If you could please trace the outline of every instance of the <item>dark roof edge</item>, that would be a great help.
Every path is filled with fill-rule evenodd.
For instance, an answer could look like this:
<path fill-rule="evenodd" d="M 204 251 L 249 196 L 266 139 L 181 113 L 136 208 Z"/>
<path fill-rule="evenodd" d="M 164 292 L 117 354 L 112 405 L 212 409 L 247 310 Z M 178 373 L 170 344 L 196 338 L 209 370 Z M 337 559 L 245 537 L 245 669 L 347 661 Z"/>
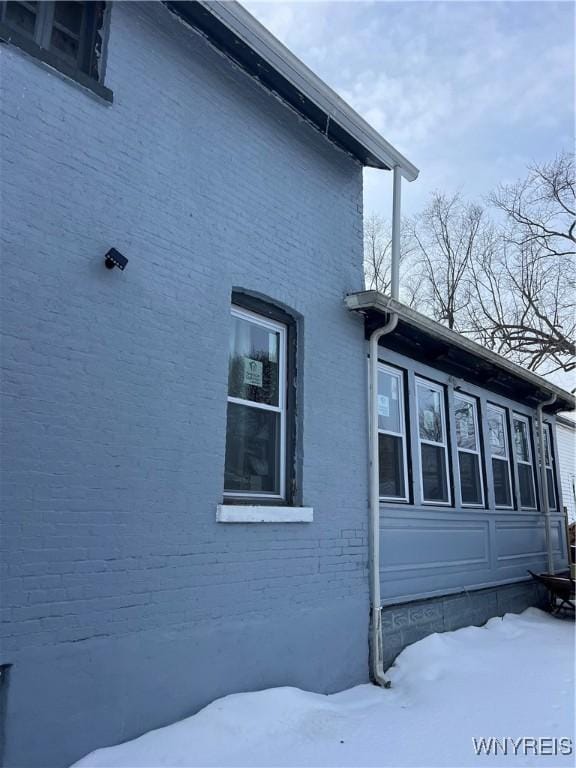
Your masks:
<path fill-rule="evenodd" d="M 363 165 L 389 170 L 397 166 L 403 177 L 410 181 L 416 180 L 419 170 L 375 130 L 343 100 L 281 43 L 240 4 L 231 0 L 163 0 L 165 5 L 183 20 L 203 33 L 209 40 L 267 88 L 278 95 L 330 140 L 361 161 Z"/>
<path fill-rule="evenodd" d="M 536 374 L 529 371 L 462 335 L 446 327 L 399 302 L 376 291 L 363 291 L 349 294 L 344 298 L 348 309 L 361 312 L 371 310 L 388 315 L 392 312 L 398 315 L 400 320 L 461 349 L 528 383 L 543 393 L 542 401 L 555 394 L 557 398 L 557 404 L 550 406 L 551 410 L 571 411 L 576 409 L 576 399 L 573 395 Z"/>

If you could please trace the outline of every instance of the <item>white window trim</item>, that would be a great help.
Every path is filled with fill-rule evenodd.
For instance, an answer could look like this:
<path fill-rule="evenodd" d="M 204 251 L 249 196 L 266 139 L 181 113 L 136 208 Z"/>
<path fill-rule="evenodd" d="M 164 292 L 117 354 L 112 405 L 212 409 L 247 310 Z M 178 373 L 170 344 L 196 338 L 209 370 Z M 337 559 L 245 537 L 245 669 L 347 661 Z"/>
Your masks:
<path fill-rule="evenodd" d="M 536 490 L 534 466 L 531 441 L 532 443 L 531 424 L 530 419 L 524 415 L 513 411 L 512 418 L 513 422 L 517 421 L 526 425 L 526 433 L 529 461 L 519 459 L 516 452 L 516 448 L 514 445 L 514 458 L 517 465 L 529 466 L 531 470 L 531 474 L 533 494 L 535 502 L 535 506 L 526 506 L 522 504 L 520 483 L 519 482 L 518 493 L 520 509 L 532 511 L 538 509 Z"/>
<path fill-rule="evenodd" d="M 544 443 L 545 447 L 544 452 L 544 463 L 545 471 L 551 470 L 553 487 L 552 489 L 555 501 L 554 506 L 549 507 L 550 511 L 558 511 L 558 495 L 556 486 L 556 482 L 552 450 L 552 425 L 548 422 L 544 422 L 545 431 L 544 434 Z M 547 439 L 549 463 L 546 462 L 546 441 Z M 547 479 L 548 485 L 550 481 Z"/>
<path fill-rule="evenodd" d="M 379 496 L 380 501 L 396 503 L 409 503 L 408 472 L 407 443 L 406 434 L 406 426 L 404 396 L 404 378 L 401 370 L 379 363 L 377 370 L 396 377 L 398 381 L 399 420 L 404 432 L 399 432 L 378 428 L 378 434 L 384 434 L 401 438 L 402 444 L 403 469 L 405 494 L 403 497 L 399 496 Z"/>
<path fill-rule="evenodd" d="M 508 424 L 507 409 L 488 402 L 487 407 L 487 411 L 493 411 L 502 414 L 504 426 L 504 440 L 506 455 L 502 456 L 493 454 L 491 449 L 490 436 L 488 433 L 488 445 L 490 449 L 490 460 L 494 459 L 507 462 L 508 468 L 508 475 L 511 503 L 510 505 L 500 505 L 496 504 L 495 493 L 495 487 L 493 477 L 492 482 L 494 490 L 494 500 L 496 509 L 514 509 L 513 498 L 514 500 L 511 467 L 511 462 L 508 435 Z"/>
<path fill-rule="evenodd" d="M 223 504 L 217 506 L 217 522 L 224 523 L 308 523 L 313 522 L 313 507 L 298 507 L 263 505 L 241 505 Z"/>
<path fill-rule="evenodd" d="M 456 428 L 456 443 L 457 455 L 461 452 L 476 455 L 478 459 L 478 468 L 480 481 L 481 499 L 479 503 L 464 502 L 462 498 L 462 489 L 460 471 L 460 466 L 458 461 L 458 475 L 459 479 L 458 488 L 461 506 L 468 508 L 485 508 L 485 498 L 484 483 L 482 467 L 482 459 L 480 435 L 479 424 L 479 412 L 477 399 L 473 397 L 460 392 L 454 391 L 454 402 L 458 399 L 471 404 L 473 408 L 475 431 L 475 437 L 477 450 L 462 448 L 458 446 L 457 427 Z M 454 421 L 455 427 L 457 421 L 455 408 L 454 417 Z"/>
<path fill-rule="evenodd" d="M 257 313 L 242 308 L 236 305 L 231 306 L 231 316 L 246 320 L 260 326 L 279 333 L 278 406 L 260 403 L 228 395 L 227 402 L 238 404 L 262 410 L 272 411 L 280 414 L 280 444 L 279 459 L 280 489 L 279 494 L 242 491 L 230 491 L 224 490 L 223 497 L 228 498 L 236 498 L 282 500 L 286 499 L 286 393 L 287 337 L 287 329 L 285 325 L 265 317 Z"/>
<path fill-rule="evenodd" d="M 450 483 L 450 477 L 446 415 L 445 392 L 445 387 L 441 384 L 416 376 L 416 426 L 418 438 L 418 456 L 420 480 L 420 490 L 421 502 L 423 505 L 444 506 L 451 506 L 452 502 L 452 497 Z M 436 447 L 443 447 L 445 455 L 445 467 L 446 481 L 448 496 L 448 501 L 425 500 L 424 496 L 422 454 L 421 448 L 422 444 L 432 445 Z M 440 395 L 442 429 L 444 440 L 443 442 L 437 442 L 424 439 L 420 437 L 419 418 L 419 385 L 437 391 Z"/>

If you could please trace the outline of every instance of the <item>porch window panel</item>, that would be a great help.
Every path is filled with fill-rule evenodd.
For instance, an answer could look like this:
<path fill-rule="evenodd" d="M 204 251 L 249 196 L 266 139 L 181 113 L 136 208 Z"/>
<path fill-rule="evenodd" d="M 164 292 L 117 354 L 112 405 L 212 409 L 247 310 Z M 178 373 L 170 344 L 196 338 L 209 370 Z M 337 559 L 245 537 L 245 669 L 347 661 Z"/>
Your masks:
<path fill-rule="evenodd" d="M 378 433 L 379 455 L 379 493 L 382 500 L 408 502 L 407 460 L 403 373 L 398 369 L 380 364 L 378 371 Z"/>
<path fill-rule="evenodd" d="M 379 449 L 379 487 L 380 497 L 390 499 L 394 498 L 399 499 L 406 499 L 406 494 L 404 464 L 403 446 L 402 437 L 380 433 L 378 437 Z"/>
<path fill-rule="evenodd" d="M 459 466 L 461 500 L 463 505 L 474 506 L 482 506 L 484 502 L 484 495 L 483 480 L 481 468 L 481 453 L 477 401 L 469 396 L 458 393 L 454 395 L 454 410 Z"/>
<path fill-rule="evenodd" d="M 445 448 L 441 446 L 425 443 L 421 443 L 422 478 L 423 496 L 425 501 L 433 501 L 447 503 L 449 502 L 449 496 L 447 480 L 446 453 Z"/>
<path fill-rule="evenodd" d="M 459 451 L 460 484 L 462 503 L 466 505 L 483 505 L 483 495 L 481 475 L 479 464 L 479 457 L 472 453 Z"/>
<path fill-rule="evenodd" d="M 506 409 L 490 404 L 487 406 L 488 440 L 492 463 L 495 504 L 496 508 L 513 508 L 511 470 L 508 437 L 508 426 Z"/>
<path fill-rule="evenodd" d="M 508 463 L 499 459 L 493 458 L 492 463 L 493 476 L 495 499 L 495 503 L 497 507 L 512 508 L 512 502 L 509 469 Z"/>
<path fill-rule="evenodd" d="M 420 466 L 422 485 L 422 503 L 434 503 L 447 505 L 451 502 L 448 471 L 447 433 L 444 389 L 441 385 L 421 379 L 417 379 L 416 389 L 417 395 L 418 423 L 418 431 L 420 446 Z"/>
<path fill-rule="evenodd" d="M 547 423 L 544 426 L 544 440 L 545 464 L 547 480 L 548 502 L 550 510 L 557 510 L 557 499 L 555 477 L 553 464 L 552 439 L 552 432 L 551 425 Z"/>
<path fill-rule="evenodd" d="M 513 430 L 515 455 L 518 473 L 518 477 L 520 496 L 520 504 L 523 509 L 536 509 L 536 494 L 530 430 L 530 420 L 525 416 L 518 414 L 513 414 Z"/>

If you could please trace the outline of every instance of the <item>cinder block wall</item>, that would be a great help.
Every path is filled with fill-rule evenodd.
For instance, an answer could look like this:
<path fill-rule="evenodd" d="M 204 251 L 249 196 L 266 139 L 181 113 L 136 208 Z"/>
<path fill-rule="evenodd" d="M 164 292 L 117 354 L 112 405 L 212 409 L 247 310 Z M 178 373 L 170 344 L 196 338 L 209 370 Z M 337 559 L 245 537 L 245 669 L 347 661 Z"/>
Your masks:
<path fill-rule="evenodd" d="M 546 608 L 548 603 L 546 590 L 534 582 L 528 581 L 422 600 L 407 602 L 382 608 L 382 617 L 384 662 L 387 669 L 405 647 L 433 633 L 450 631 L 469 626 L 482 626 L 491 618 L 509 613 L 520 613 L 530 607 Z"/>
<path fill-rule="evenodd" d="M 105 104 L 9 46 L 0 47 L 2 130 L 2 453 L 2 639 L 0 663 L 11 664 L 3 723 L 6 766 L 65 766 L 94 748 L 122 741 L 190 714 L 218 696 L 237 691 L 287 684 L 327 693 L 367 680 L 366 381 L 362 323 L 343 309 L 343 294 L 362 288 L 362 168 L 157 4 L 118 3 L 113 5 L 106 84 L 114 91 L 114 105 Z M 313 524 L 225 526 L 214 521 L 223 488 L 230 295 L 233 287 L 257 291 L 300 314 L 300 443 L 304 504 L 315 507 Z M 103 254 L 113 245 L 130 259 L 125 273 L 103 268 Z"/>

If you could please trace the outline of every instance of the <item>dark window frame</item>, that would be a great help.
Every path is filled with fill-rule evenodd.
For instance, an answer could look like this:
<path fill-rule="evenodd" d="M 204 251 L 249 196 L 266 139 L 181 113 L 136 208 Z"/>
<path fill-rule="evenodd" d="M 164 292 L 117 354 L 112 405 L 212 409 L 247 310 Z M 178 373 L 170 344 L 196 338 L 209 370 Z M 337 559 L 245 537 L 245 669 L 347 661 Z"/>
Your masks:
<path fill-rule="evenodd" d="M 113 92 L 103 84 L 103 53 L 109 25 L 109 4 L 101 1 L 85 2 L 82 28 L 79 37 L 79 62 L 75 65 L 52 50 L 49 42 L 54 25 L 54 1 L 38 3 L 34 34 L 32 38 L 6 22 L 7 1 L 3 0 L 0 4 L 0 42 L 13 45 L 34 59 L 54 69 L 109 102 L 113 101 Z M 100 53 L 99 59 L 96 52 Z"/>
<path fill-rule="evenodd" d="M 286 342 L 285 399 L 284 492 L 283 498 L 254 495 L 234 495 L 234 491 L 224 493 L 222 502 L 227 505 L 292 506 L 300 502 L 297 478 L 296 448 L 297 430 L 297 362 L 298 334 L 297 321 L 293 315 L 273 303 L 240 291 L 232 291 L 231 307 L 237 307 L 283 325 L 286 330 Z"/>

